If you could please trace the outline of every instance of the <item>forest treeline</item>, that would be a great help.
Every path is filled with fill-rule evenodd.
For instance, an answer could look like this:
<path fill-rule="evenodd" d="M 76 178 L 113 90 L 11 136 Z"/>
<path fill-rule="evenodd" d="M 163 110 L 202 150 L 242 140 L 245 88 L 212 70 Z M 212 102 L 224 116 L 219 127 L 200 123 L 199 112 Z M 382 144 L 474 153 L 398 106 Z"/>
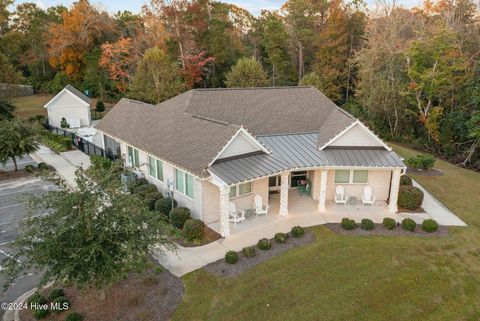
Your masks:
<path fill-rule="evenodd" d="M 32 84 L 37 92 L 57 92 L 69 83 L 103 101 L 115 101 L 124 96 L 155 103 L 162 101 L 191 88 L 210 87 L 314 85 L 340 106 L 361 119 L 385 139 L 409 144 L 470 168 L 480 170 L 480 12 L 474 0 L 451 0 L 427 1 L 419 7 L 408 10 L 383 0 L 378 3 L 375 10 L 368 9 L 362 0 L 288 0 L 279 11 L 263 11 L 258 17 L 235 5 L 209 0 L 152 0 L 138 14 L 126 11 L 110 14 L 85 0 L 77 1 L 70 9 L 60 5 L 43 10 L 33 3 L 14 4 L 12 0 L 0 0 L 0 82 Z"/>

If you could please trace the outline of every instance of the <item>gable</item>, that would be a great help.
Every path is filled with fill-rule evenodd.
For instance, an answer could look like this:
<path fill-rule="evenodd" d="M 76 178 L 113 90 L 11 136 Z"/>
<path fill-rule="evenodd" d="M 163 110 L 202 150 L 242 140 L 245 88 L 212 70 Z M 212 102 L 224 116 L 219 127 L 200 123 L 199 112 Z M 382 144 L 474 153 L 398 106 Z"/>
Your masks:
<path fill-rule="evenodd" d="M 239 134 L 234 137 L 216 159 L 222 159 L 236 156 L 250 153 L 259 152 L 263 150 L 251 140 L 252 139 L 243 132 L 239 132 Z"/>
<path fill-rule="evenodd" d="M 376 135 L 367 128 L 360 123 L 361 122 L 357 122 L 340 135 L 331 141 L 327 146 L 334 147 L 381 147 L 389 149 Z"/>
<path fill-rule="evenodd" d="M 53 107 L 89 107 L 90 105 L 82 100 L 78 97 L 69 91 L 65 89 L 64 89 L 58 94 L 43 107 L 47 107 L 45 108 Z"/>

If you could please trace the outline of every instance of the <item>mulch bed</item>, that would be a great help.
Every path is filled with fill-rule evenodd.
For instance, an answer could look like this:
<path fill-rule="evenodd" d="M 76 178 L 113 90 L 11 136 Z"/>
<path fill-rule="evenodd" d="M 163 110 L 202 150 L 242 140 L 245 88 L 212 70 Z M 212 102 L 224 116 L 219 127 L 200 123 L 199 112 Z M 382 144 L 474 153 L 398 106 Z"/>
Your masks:
<path fill-rule="evenodd" d="M 361 229 L 362 228 L 358 227 L 352 230 L 347 230 L 343 229 L 340 223 L 329 223 L 325 225 L 331 230 L 339 234 L 348 235 L 360 235 L 393 236 L 410 236 L 433 237 L 448 237 L 448 226 L 439 226 L 437 231 L 432 233 L 428 233 L 422 230 L 421 225 L 417 225 L 416 229 L 412 232 L 404 230 L 401 226 L 397 226 L 395 229 L 391 230 L 386 229 L 382 224 L 374 224 L 374 229 L 369 231 Z"/>
<path fill-rule="evenodd" d="M 426 211 L 421 207 L 418 208 L 414 210 L 408 209 L 402 207 L 398 207 L 398 212 L 401 213 L 426 213 Z"/>
<path fill-rule="evenodd" d="M 432 168 L 434 169 L 425 170 L 421 170 L 413 168 L 407 168 L 406 174 L 414 174 L 420 176 L 442 176 L 445 174 L 440 169 Z"/>
<path fill-rule="evenodd" d="M 277 243 L 273 240 L 271 240 L 272 246 L 270 250 L 261 250 L 255 246 L 256 255 L 251 258 L 246 258 L 240 250 L 239 254 L 239 261 L 235 264 L 228 264 L 222 259 L 204 266 L 203 269 L 218 276 L 232 277 L 240 274 L 256 265 L 261 263 L 271 258 L 281 254 L 290 249 L 313 243 L 315 239 L 314 234 L 305 229 L 305 235 L 301 238 L 295 238 L 290 236 L 285 243 Z"/>
<path fill-rule="evenodd" d="M 106 298 L 102 300 L 100 294 L 97 290 L 93 290 L 85 292 L 72 287 L 64 287 L 65 293 L 71 302 L 71 306 L 69 310 L 59 313 L 52 312 L 44 319 L 51 321 L 63 321 L 69 313 L 74 312 L 81 313 L 84 317 L 84 321 L 147 321 L 170 320 L 179 303 L 181 302 L 184 292 L 183 282 L 166 270 L 159 272 L 153 269 L 143 273 L 132 275 L 125 280 L 117 283 L 106 290 Z M 21 310 L 20 317 L 22 321 L 34 321 L 35 319 L 30 310 Z M 44 291 L 47 292 L 52 288 L 60 286 L 54 286 Z"/>
<path fill-rule="evenodd" d="M 195 247 L 205 245 L 213 242 L 221 238 L 221 235 L 216 232 L 207 226 L 205 224 L 204 229 L 204 237 L 203 239 L 198 241 L 190 242 L 182 238 L 179 238 L 175 239 L 175 242 L 184 247 Z"/>

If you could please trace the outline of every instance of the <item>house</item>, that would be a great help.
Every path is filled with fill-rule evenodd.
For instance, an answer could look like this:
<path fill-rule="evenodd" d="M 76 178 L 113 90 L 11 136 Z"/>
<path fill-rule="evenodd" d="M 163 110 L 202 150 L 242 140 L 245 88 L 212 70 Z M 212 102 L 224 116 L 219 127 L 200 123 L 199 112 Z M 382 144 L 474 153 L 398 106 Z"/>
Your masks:
<path fill-rule="evenodd" d="M 260 195 L 264 203 L 275 202 L 279 211 L 268 216 L 279 218 L 289 215 L 289 198 L 300 182 L 309 182 L 310 193 L 308 197 L 301 197 L 300 201 L 315 202 L 314 211 L 325 212 L 334 202 L 336 186 L 342 185 L 354 201 L 361 198 L 362 189 L 368 185 L 372 187 L 377 203 L 384 208 L 386 213 L 396 213 L 400 177 L 406 168 L 397 154 L 361 122 L 337 106 L 314 87 L 272 87 L 264 88 L 194 89 L 156 105 L 125 99 L 120 100 L 108 114 L 97 124 L 96 129 L 103 133 L 105 146 L 117 144 L 128 166 L 134 167 L 163 192 L 168 192 L 171 185 L 174 189 L 174 196 L 180 205 L 190 208 L 193 216 L 216 228 L 222 236 L 229 236 L 233 226 L 229 219 L 229 206 L 232 201 L 238 209 L 252 209 L 254 196 Z"/>
<path fill-rule="evenodd" d="M 49 125 L 60 128 L 62 118 L 65 118 L 70 128 L 75 128 L 89 126 L 91 121 L 91 114 L 90 109 L 91 99 L 72 86 L 68 85 L 61 91 L 44 106 L 47 110 Z"/>

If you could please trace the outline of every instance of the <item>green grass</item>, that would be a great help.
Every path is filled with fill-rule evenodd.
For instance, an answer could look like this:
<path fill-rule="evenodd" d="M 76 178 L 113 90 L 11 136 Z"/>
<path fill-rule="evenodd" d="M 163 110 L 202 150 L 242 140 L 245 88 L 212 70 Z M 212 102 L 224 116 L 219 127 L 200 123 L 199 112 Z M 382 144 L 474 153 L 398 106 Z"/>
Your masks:
<path fill-rule="evenodd" d="M 480 320 L 480 217 L 480 174 L 460 168 L 439 160 L 435 166 L 444 171 L 446 175 L 439 177 L 413 177 L 469 224 L 469 228 L 450 228 L 450 237 L 444 238 L 358 236 L 345 236 L 336 234 L 322 226 L 310 229 L 318 238 L 313 244 L 292 250 L 259 265 L 234 278 L 217 277 L 200 269 L 183 277 L 186 289 L 185 297 L 174 316 L 174 320 L 364 320 L 372 321 L 389 320 L 420 320 L 424 321 Z M 407 156 L 415 152 L 399 146 L 393 146 L 400 155 Z"/>

